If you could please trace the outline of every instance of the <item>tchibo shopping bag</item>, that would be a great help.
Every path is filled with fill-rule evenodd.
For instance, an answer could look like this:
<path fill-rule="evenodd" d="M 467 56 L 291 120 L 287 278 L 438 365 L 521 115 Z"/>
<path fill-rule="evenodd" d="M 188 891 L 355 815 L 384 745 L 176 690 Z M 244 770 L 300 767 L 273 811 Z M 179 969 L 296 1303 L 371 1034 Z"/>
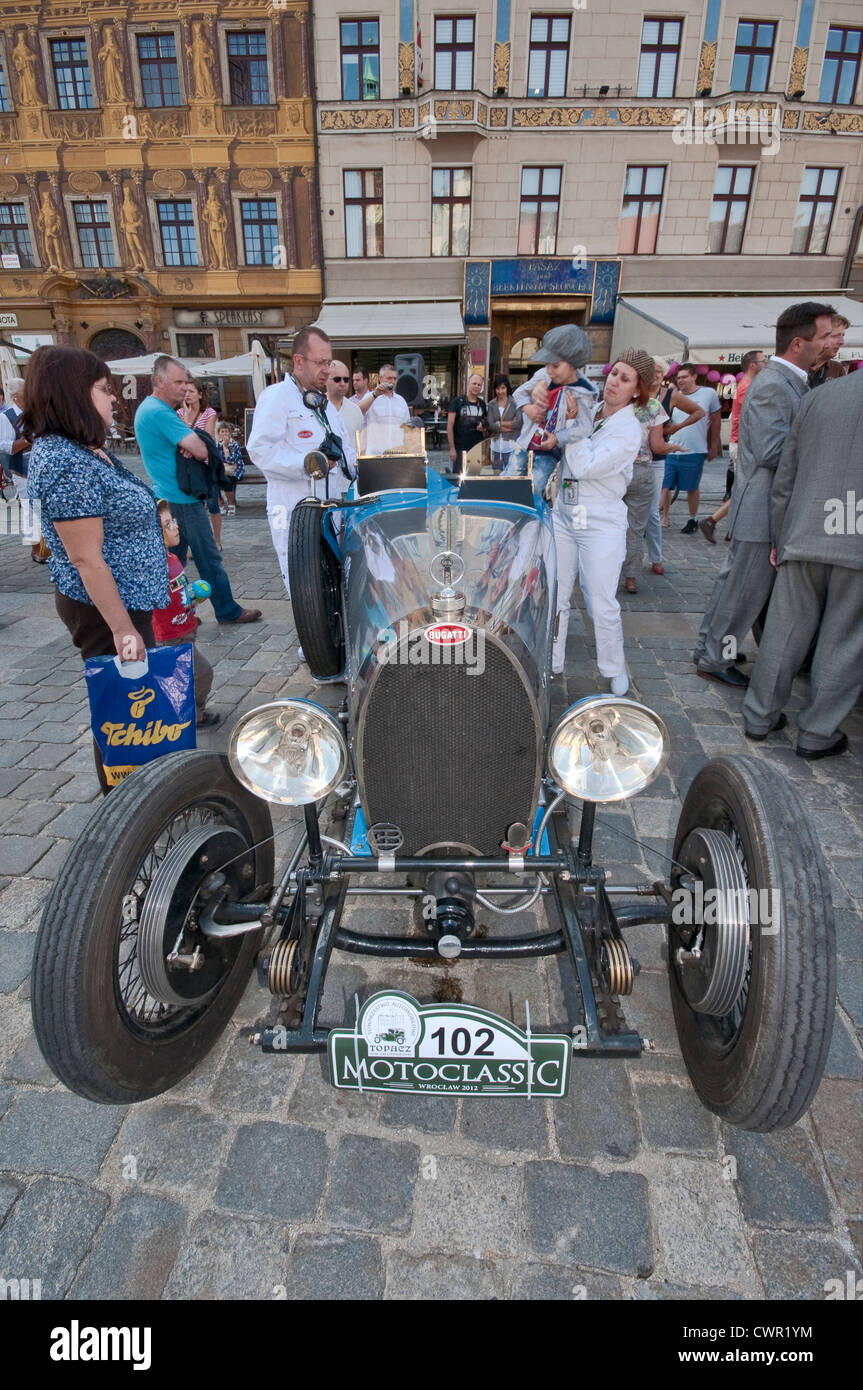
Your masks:
<path fill-rule="evenodd" d="M 146 661 L 121 663 L 119 657 L 90 658 L 84 663 L 94 738 L 98 746 L 109 786 L 114 786 L 137 768 L 167 753 L 196 748 L 196 716 L 194 696 L 193 649 L 192 643 L 147 650 Z"/>

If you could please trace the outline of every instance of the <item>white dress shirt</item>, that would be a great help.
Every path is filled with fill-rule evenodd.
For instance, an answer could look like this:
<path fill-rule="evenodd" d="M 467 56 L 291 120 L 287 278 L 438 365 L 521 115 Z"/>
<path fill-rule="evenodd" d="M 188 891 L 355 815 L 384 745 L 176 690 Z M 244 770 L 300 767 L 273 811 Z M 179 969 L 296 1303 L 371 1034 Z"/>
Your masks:
<path fill-rule="evenodd" d="M 410 421 L 410 412 L 405 400 L 395 390 L 391 393 L 382 393 L 374 399 L 365 416 L 365 435 L 364 442 L 365 452 L 369 454 L 379 454 L 389 449 L 402 447 L 403 439 L 401 425 Z"/>

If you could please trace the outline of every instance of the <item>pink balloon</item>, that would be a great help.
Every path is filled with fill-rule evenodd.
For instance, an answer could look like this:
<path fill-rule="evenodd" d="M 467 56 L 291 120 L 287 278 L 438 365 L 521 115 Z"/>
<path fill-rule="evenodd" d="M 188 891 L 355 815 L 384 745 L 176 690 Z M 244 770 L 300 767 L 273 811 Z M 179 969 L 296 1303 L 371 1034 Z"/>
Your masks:
<path fill-rule="evenodd" d="M 670 377 L 678 372 L 679 368 L 679 364 L 675 361 L 674 361 L 669 364 L 667 376 Z"/>
<path fill-rule="evenodd" d="M 707 374 L 707 380 L 714 383 L 720 381 L 720 372 L 712 368 Z"/>
<path fill-rule="evenodd" d="M 707 373 L 708 369 L 707 365 L 700 364 L 696 366 L 696 373 L 699 375 L 703 375 Z"/>
<path fill-rule="evenodd" d="M 742 380 L 744 376 L 744 374 L 741 370 L 736 376 L 735 380 L 738 382 Z"/>
<path fill-rule="evenodd" d="M 611 372 L 613 363 L 608 363 L 602 367 L 602 373 L 604 376 Z"/>
<path fill-rule="evenodd" d="M 734 375 L 730 373 L 726 373 L 721 376 L 721 382 L 724 384 L 729 385 L 734 383 L 736 379 Z"/>

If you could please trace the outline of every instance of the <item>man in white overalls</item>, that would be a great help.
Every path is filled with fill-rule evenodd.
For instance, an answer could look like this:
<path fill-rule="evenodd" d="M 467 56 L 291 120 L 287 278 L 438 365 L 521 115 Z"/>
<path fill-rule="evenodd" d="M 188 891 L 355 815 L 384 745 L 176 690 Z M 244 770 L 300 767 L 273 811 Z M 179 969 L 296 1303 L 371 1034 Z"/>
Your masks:
<path fill-rule="evenodd" d="M 355 472 L 356 454 L 338 410 L 327 397 L 326 388 L 332 362 L 331 341 L 314 326 L 301 329 L 294 339 L 292 372 L 282 381 L 265 389 L 256 403 L 253 426 L 247 445 L 250 458 L 267 478 L 267 516 L 285 587 L 289 591 L 288 544 L 291 514 L 295 505 L 310 494 L 309 479 L 302 465 L 306 454 L 324 445 L 328 435 L 340 442 L 345 464 L 331 459 L 328 479 L 317 484 L 318 495 L 342 496 Z"/>

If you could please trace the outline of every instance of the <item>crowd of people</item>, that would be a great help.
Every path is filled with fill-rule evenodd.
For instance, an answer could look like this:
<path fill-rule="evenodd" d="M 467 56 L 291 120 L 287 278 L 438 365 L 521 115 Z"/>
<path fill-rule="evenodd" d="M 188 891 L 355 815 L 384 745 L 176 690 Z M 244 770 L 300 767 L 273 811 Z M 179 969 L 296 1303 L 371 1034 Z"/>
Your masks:
<path fill-rule="evenodd" d="M 700 677 L 744 690 L 743 714 L 746 736 L 759 741 L 788 722 L 783 707 L 802 663 L 811 655 L 810 695 L 797 717 L 799 756 L 810 760 L 843 752 L 848 742 L 839 725 L 860 694 L 863 665 L 863 547 L 855 523 L 827 526 L 829 508 L 859 487 L 859 441 L 863 427 L 863 372 L 845 376 L 835 359 L 848 325 L 828 304 L 794 304 L 777 319 L 775 354 L 747 353 L 732 412 L 731 463 L 723 506 L 697 522 L 702 466 L 720 453 L 718 397 L 689 362 L 678 369 L 638 348 L 622 351 L 606 371 L 602 395 L 583 371 L 591 352 L 588 337 L 577 325 L 559 325 L 544 336 L 534 376 L 514 391 L 506 375 L 495 376 L 487 403 L 482 376 L 473 374 L 447 411 L 447 452 L 457 470 L 477 443 L 489 440 L 491 470 L 512 477 L 532 462 L 533 490 L 551 505 L 557 556 L 557 602 L 553 673 L 563 672 L 571 599 L 577 579 L 595 632 L 598 669 L 617 696 L 629 688 L 617 586 L 636 593 L 646 546 L 651 573 L 663 575 L 662 534 L 674 488 L 687 494 L 689 518 L 682 530 L 715 544 L 717 527 L 728 514 L 728 547 L 692 655 Z M 49 556 L 57 610 L 82 658 L 118 654 L 122 660 L 142 660 L 147 647 L 196 640 L 195 600 L 206 592 L 220 624 L 257 623 L 262 613 L 237 603 L 221 555 L 221 517 L 236 514 L 235 485 L 243 475 L 243 452 L 182 364 L 165 355 L 154 363 L 153 391 L 136 410 L 135 432 L 149 486 L 105 448 L 116 402 L 106 363 L 82 348 L 42 347 L 32 355 L 25 380 L 7 382 L 8 399 L 0 413 L 0 453 L 21 497 L 38 503 L 42 535 L 33 539 L 34 560 L 43 547 Z M 267 480 L 267 519 L 287 591 L 290 511 L 309 491 L 304 459 L 318 449 L 329 462 L 328 495 L 342 495 L 356 475 L 357 452 L 374 453 L 413 420 L 390 364 L 383 366 L 373 387 L 368 373 L 334 358 L 328 337 L 313 325 L 296 335 L 290 375 L 263 391 L 256 406 L 247 452 Z M 199 727 L 215 724 L 220 716 L 206 707 L 214 676 L 206 656 L 195 649 L 195 694 Z M 752 676 L 740 671 L 742 641 L 759 621 L 764 631 Z M 190 550 L 203 583 L 190 586 L 184 567 Z"/>

